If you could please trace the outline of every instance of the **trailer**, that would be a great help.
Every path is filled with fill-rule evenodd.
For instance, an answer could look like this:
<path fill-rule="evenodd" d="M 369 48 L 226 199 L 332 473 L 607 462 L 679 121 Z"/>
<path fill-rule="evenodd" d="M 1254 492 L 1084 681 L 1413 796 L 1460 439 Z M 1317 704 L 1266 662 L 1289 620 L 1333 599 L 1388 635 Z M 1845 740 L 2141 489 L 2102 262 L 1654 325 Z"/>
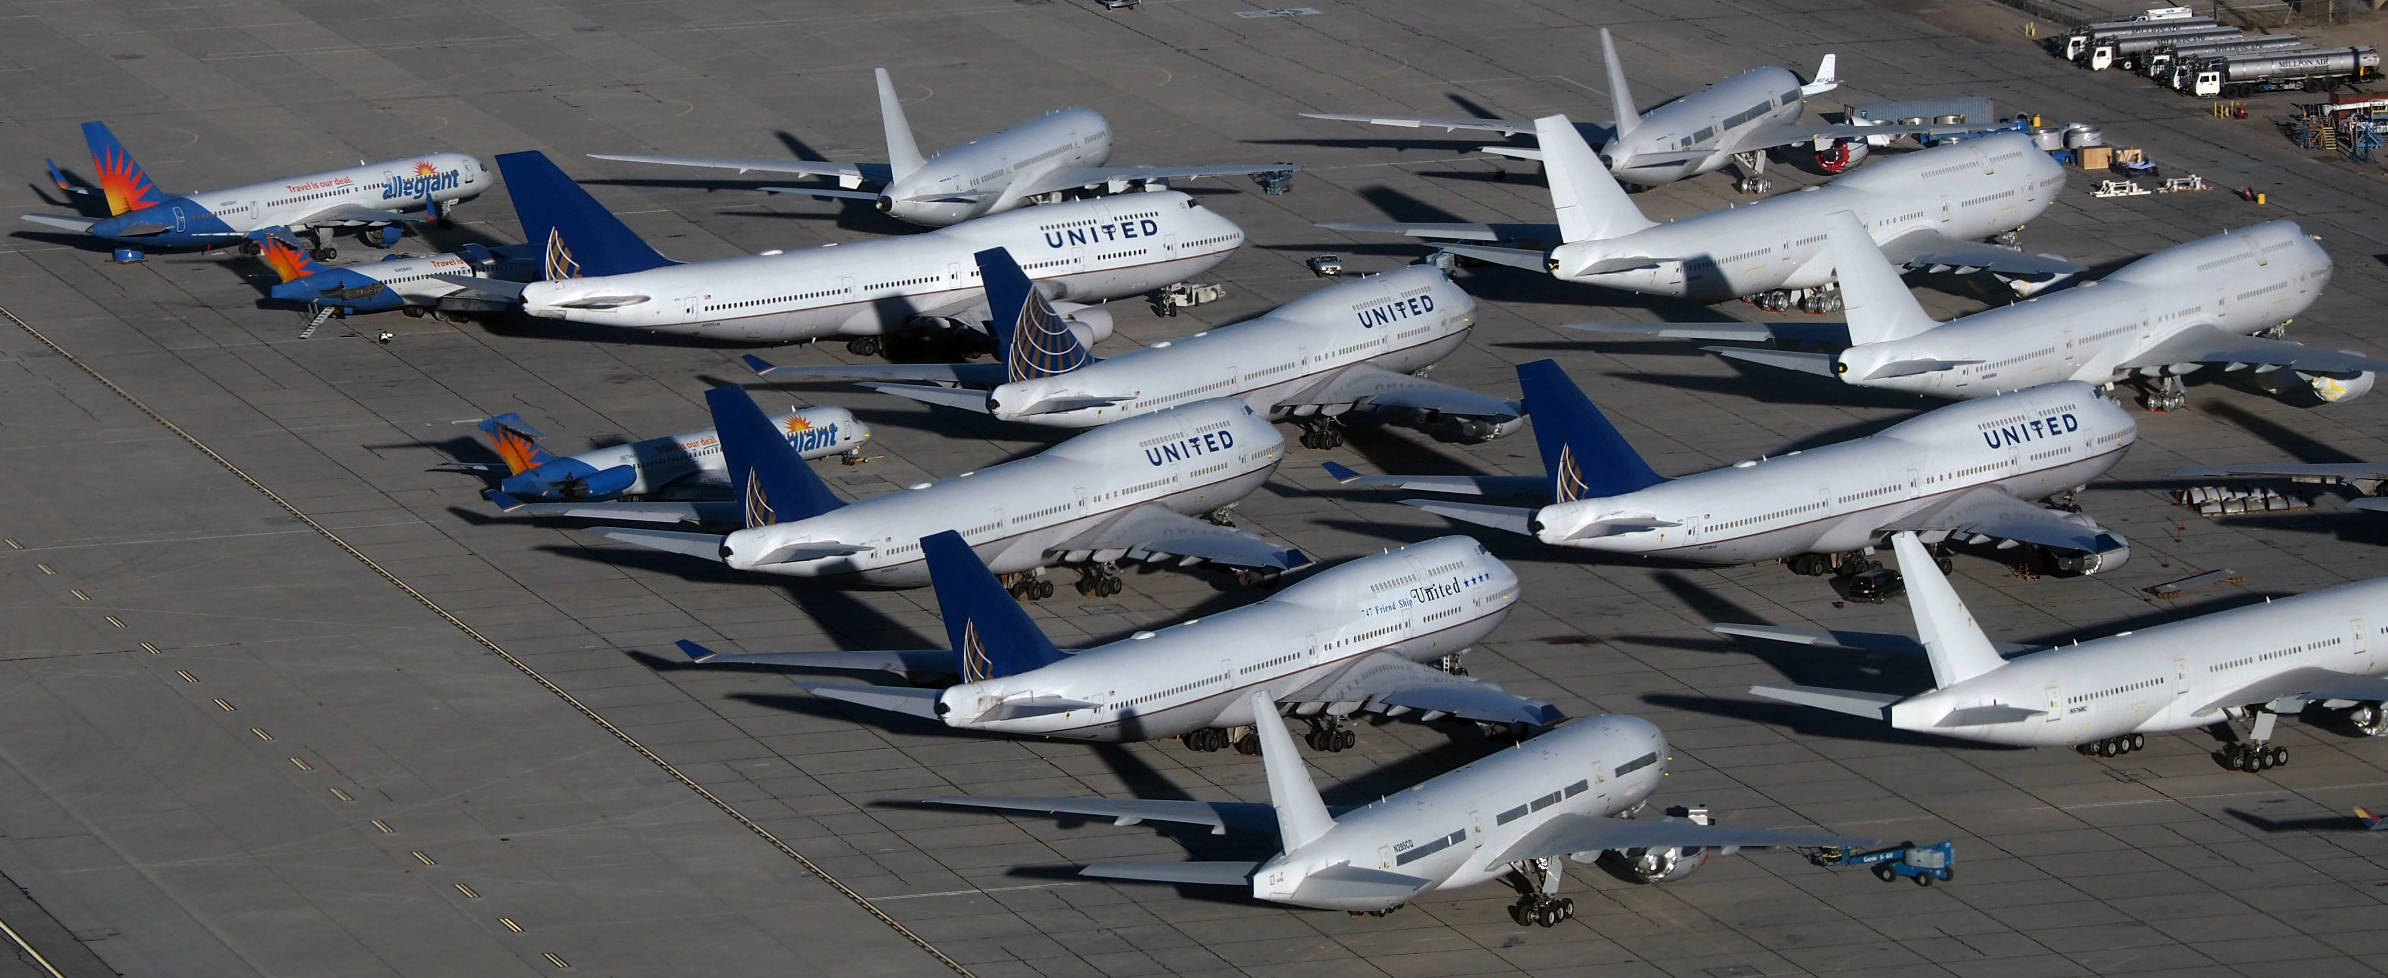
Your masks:
<path fill-rule="evenodd" d="M 2197 61 L 2245 54 L 2293 50 L 2309 46 L 2307 42 L 2293 35 L 2270 35 L 2238 38 L 2228 40 L 2191 43 L 2187 42 L 2159 47 L 2147 53 L 2141 68 L 2148 77 L 2161 81 L 2168 79 L 2172 68 L 2176 63 Z"/>
<path fill-rule="evenodd" d="M 2092 70 L 2104 70 L 2110 67 L 2119 67 L 2124 70 L 2134 70 L 2147 53 L 2166 45 L 2198 42 L 2239 40 L 2247 37 L 2242 30 L 2232 27 L 2212 27 L 2187 30 L 2176 33 L 2106 39 L 2098 41 L 2085 65 Z"/>
<path fill-rule="evenodd" d="M 2342 85 L 2367 81 L 2378 77 L 2379 53 L 2368 45 L 2276 54 L 2265 54 L 2219 59 L 2208 63 L 2195 73 L 2188 93 L 2201 97 L 2238 97 L 2259 92 L 2289 89 L 2330 90 Z"/>
<path fill-rule="evenodd" d="M 2067 34 L 2062 51 L 2066 59 L 2078 62 L 2085 60 L 2097 43 L 2112 37 L 2147 36 L 2179 32 L 2185 29 L 2218 27 L 2217 21 L 2210 17 L 2190 17 L 2155 21 L 2134 21 L 2108 25 L 2094 25 Z"/>

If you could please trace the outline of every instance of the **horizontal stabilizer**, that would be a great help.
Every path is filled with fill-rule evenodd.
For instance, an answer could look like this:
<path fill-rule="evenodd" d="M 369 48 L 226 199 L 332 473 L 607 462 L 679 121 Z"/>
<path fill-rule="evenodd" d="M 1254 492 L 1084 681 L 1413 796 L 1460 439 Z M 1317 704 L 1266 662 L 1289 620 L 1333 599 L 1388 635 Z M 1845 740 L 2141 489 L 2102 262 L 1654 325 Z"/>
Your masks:
<path fill-rule="evenodd" d="M 817 188 L 782 186 L 764 186 L 756 189 L 766 194 L 805 195 L 820 199 L 846 199 L 876 201 L 883 195 L 876 192 L 830 188 Z"/>
<path fill-rule="evenodd" d="M 1549 272 L 1549 253 L 1544 251 L 1454 243 L 1441 245 L 1441 249 L 1452 254 L 1497 264 L 1545 273 Z"/>
<path fill-rule="evenodd" d="M 1860 380 L 1883 380 L 1943 372 L 1983 362 L 1979 360 L 1948 360 L 1919 358 L 1894 361 L 1882 365 L 1866 373 Z"/>
<path fill-rule="evenodd" d="M 723 537 L 719 535 L 658 530 L 641 528 L 603 527 L 595 529 L 597 533 L 617 541 L 663 551 L 698 557 L 717 562 L 722 560 Z"/>
<path fill-rule="evenodd" d="M 1489 155 L 1537 162 L 1543 160 L 1545 154 L 1537 147 L 1518 147 L 1499 145 L 1486 145 L 1477 147 L 1477 152 Z"/>
<path fill-rule="evenodd" d="M 1531 524 L 1537 510 L 1532 509 L 1428 500 L 1405 500 L 1402 503 L 1455 521 L 1494 528 L 1521 535 L 1532 536 Z"/>
<path fill-rule="evenodd" d="M 1532 120 L 1495 118 L 1391 116 L 1350 113 L 1305 113 L 1298 113 L 1300 117 L 1332 121 L 1343 121 L 1404 128 L 1435 128 L 1450 132 L 1462 129 L 1518 134 L 1533 132 L 1536 126 Z"/>
<path fill-rule="evenodd" d="M 1131 825 L 1149 821 L 1207 826 L 1215 836 L 1230 832 L 1275 833 L 1277 826 L 1274 809 L 1266 803 L 1094 798 L 1047 798 L 1004 796 L 947 796 L 925 799 L 922 804 L 1108 818 L 1118 825 Z"/>
<path fill-rule="evenodd" d="M 1136 392 L 1118 395 L 1059 394 L 1038 399 L 1018 409 L 1017 414 L 1022 417 L 1047 414 L 1058 414 L 1087 409 L 1107 407 L 1132 400 L 1140 395 Z"/>
<path fill-rule="evenodd" d="M 675 645 L 697 665 L 739 665 L 832 671 L 880 671 L 904 675 L 908 677 L 953 675 L 955 671 L 954 655 L 947 649 L 926 650 L 763 652 L 719 652 L 690 641 L 682 640 Z"/>
<path fill-rule="evenodd" d="M 749 353 L 740 360 L 760 376 L 783 381 L 855 381 L 933 383 L 954 383 L 966 387 L 991 388 L 1007 381 L 1005 365 L 1000 363 L 895 363 L 829 364 L 800 366 L 778 365 Z"/>
<path fill-rule="evenodd" d="M 1530 497 L 1541 491 L 1546 480 L 1531 476 L 1446 476 L 1362 475 L 1337 462 L 1323 462 L 1324 469 L 1343 486 L 1365 489 L 1392 489 L 1443 493 L 1453 495 Z"/>
<path fill-rule="evenodd" d="M 1921 643 L 1909 635 L 1836 630 L 1810 625 L 1783 626 L 1756 624 L 1719 623 L 1710 626 L 1712 631 L 1723 635 L 1778 642 L 1821 649 L 1920 657 L 1925 654 Z M 2021 643 L 1994 643 L 1995 648 L 2004 658 L 2039 649 L 2039 646 Z"/>
<path fill-rule="evenodd" d="M 1586 540 L 1682 526 L 1680 522 L 1661 519 L 1651 515 L 1622 515 L 1595 520 L 1578 527 L 1566 536 L 1566 540 Z"/>
<path fill-rule="evenodd" d="M 1798 352 L 1758 348 L 1704 347 L 1701 349 L 1724 357 L 1772 367 L 1828 377 L 1836 377 L 1836 357 L 1830 354 Z"/>
<path fill-rule="evenodd" d="M 1887 720 L 1889 707 L 1907 697 L 1901 695 L 1795 686 L 1758 685 L 1750 687 L 1750 693 L 1759 697 L 1876 720 Z"/>
<path fill-rule="evenodd" d="M 2374 512 L 2388 512 L 2388 497 L 2368 497 L 2350 500 L 2347 504 L 2350 508 Z"/>
<path fill-rule="evenodd" d="M 987 392 L 980 390 L 870 382 L 859 385 L 867 389 L 932 405 L 953 408 L 983 414 L 991 413 L 987 403 Z"/>
<path fill-rule="evenodd" d="M 2012 723 L 2044 715 L 2047 711 L 2029 709 L 2006 705 L 1986 705 L 1953 710 L 1936 722 L 1936 726 L 1951 727 Z"/>
<path fill-rule="evenodd" d="M 1161 862 L 1140 862 L 1120 861 L 1090 864 L 1081 870 L 1081 875 L 1099 878 L 1199 885 L 1248 887 L 1251 878 L 1261 864 L 1254 862 L 1223 861 Z"/>
<path fill-rule="evenodd" d="M 692 157 L 633 154 L 589 154 L 591 158 L 613 161 L 731 170 L 739 174 L 759 172 L 831 177 L 885 183 L 889 178 L 888 168 L 882 164 L 865 164 L 785 159 L 755 159 Z"/>
<path fill-rule="evenodd" d="M 1562 323 L 1561 328 L 1611 335 L 1674 339 L 1762 342 L 1774 338 L 1773 323 L 1734 321 L 1718 321 L 1701 323 L 1670 322 L 1662 323 L 1619 322 L 1615 323 Z"/>
<path fill-rule="evenodd" d="M 521 299 L 525 290 L 525 284 L 498 279 L 484 278 L 466 274 L 440 273 L 430 276 L 435 280 L 462 287 L 468 290 L 498 298 L 516 301 Z"/>
<path fill-rule="evenodd" d="M 501 491 L 491 490 L 483 495 L 509 514 L 547 518 L 583 519 L 622 523 L 663 524 L 698 526 L 719 526 L 736 525 L 742 516 L 736 501 L 606 501 L 526 503 Z"/>
<path fill-rule="evenodd" d="M 1381 870 L 1342 864 L 1315 871 L 1304 877 L 1290 895 L 1275 899 L 1299 906 L 1346 907 L 1366 906 L 1389 907 L 1402 905 L 1433 885 L 1438 881 Z"/>
<path fill-rule="evenodd" d="M 834 557 L 849 556 L 871 550 L 869 546 L 830 541 L 802 541 L 783 545 L 759 556 L 753 561 L 757 565 L 795 563 Z"/>
<path fill-rule="evenodd" d="M 21 216 L 23 220 L 40 225 L 86 234 L 96 222 L 90 218 L 29 214 Z"/>
<path fill-rule="evenodd" d="M 977 723 L 1021 720 L 1085 710 L 1095 710 L 1097 704 L 1055 697 L 1039 697 L 1028 699 L 1006 701 L 976 716 L 972 722 Z"/>
<path fill-rule="evenodd" d="M 940 719 L 936 710 L 941 690 L 899 687 L 867 686 L 798 682 L 800 686 L 819 697 L 926 719 Z"/>
<path fill-rule="evenodd" d="M 1322 222 L 1316 225 L 1320 228 L 1351 233 L 1373 233 L 1394 234 L 1420 238 L 1493 242 L 1502 237 L 1492 225 L 1481 223 Z"/>

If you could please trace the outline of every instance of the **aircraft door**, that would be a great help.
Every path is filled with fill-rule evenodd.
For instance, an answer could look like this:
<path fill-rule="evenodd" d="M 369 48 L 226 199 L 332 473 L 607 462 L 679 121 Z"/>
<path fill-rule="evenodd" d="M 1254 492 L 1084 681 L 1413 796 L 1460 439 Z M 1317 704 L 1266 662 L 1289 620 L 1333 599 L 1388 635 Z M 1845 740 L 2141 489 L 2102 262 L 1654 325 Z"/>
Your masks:
<path fill-rule="evenodd" d="M 2176 655 L 2172 658 L 2175 669 L 2174 696 L 2186 695 L 2188 691 L 2188 668 L 2185 657 Z"/>
<path fill-rule="evenodd" d="M 838 279 L 840 292 L 849 302 L 857 297 L 855 281 L 853 275 L 843 275 Z"/>
<path fill-rule="evenodd" d="M 1083 485 L 1074 486 L 1075 511 L 1080 514 L 1087 512 L 1090 507 L 1088 489 Z"/>
<path fill-rule="evenodd" d="M 1920 469 L 1914 465 L 1909 465 L 1906 470 L 1906 485 L 1911 499 L 1920 493 Z"/>
<path fill-rule="evenodd" d="M 2372 671 L 2376 666 L 2377 658 L 2368 656 L 2368 638 L 2362 617 L 2357 617 L 2351 620 L 2351 627 L 2353 634 L 2353 648 L 2350 654 L 2356 657 L 2361 669 L 2366 672 Z"/>
<path fill-rule="evenodd" d="M 2045 687 L 2045 692 L 2047 700 L 2046 723 L 2058 723 L 2065 719 L 2066 714 L 2063 695 L 2059 686 L 2054 684 L 2050 684 Z"/>
<path fill-rule="evenodd" d="M 1953 223 L 1956 211 L 1952 198 L 1943 192 L 1939 197 L 1940 221 L 1944 224 Z"/>
<path fill-rule="evenodd" d="M 172 208 L 173 228 L 177 233 L 186 230 L 186 216 L 183 208 L 178 205 Z"/>
<path fill-rule="evenodd" d="M 949 284 L 957 284 L 963 279 L 963 271 L 958 261 L 949 261 L 947 280 Z"/>

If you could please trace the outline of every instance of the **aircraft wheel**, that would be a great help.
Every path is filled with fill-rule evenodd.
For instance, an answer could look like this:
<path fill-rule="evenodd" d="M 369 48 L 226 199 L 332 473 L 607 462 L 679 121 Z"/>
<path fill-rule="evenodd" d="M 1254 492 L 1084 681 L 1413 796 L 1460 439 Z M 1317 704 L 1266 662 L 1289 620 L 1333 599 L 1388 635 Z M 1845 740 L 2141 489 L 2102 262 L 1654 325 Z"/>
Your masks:
<path fill-rule="evenodd" d="M 1529 905 L 1523 902 L 1519 902 L 1511 905 L 1509 909 L 1510 915 L 1515 923 L 1520 926 L 1526 926 L 1533 922 L 1533 913 Z"/>
<path fill-rule="evenodd" d="M 313 259 L 320 261 L 330 261 L 335 259 L 338 253 L 335 247 L 326 246 L 312 250 Z"/>
<path fill-rule="evenodd" d="M 2286 747 L 2274 747 L 2270 755 L 2270 766 L 2277 767 L 2285 766 L 2289 760 L 2289 753 Z"/>
<path fill-rule="evenodd" d="M 244 240 L 239 246 L 239 253 L 244 256 L 253 257 L 262 253 L 262 246 L 254 240 Z"/>
<path fill-rule="evenodd" d="M 1570 919 L 1574 916 L 1575 908 L 1572 898 L 1561 898 L 1557 903 L 1562 920 Z"/>
<path fill-rule="evenodd" d="M 1038 579 L 1035 585 L 1035 596 L 1039 599 L 1049 598 L 1055 593 L 1055 585 L 1050 580 Z"/>
<path fill-rule="evenodd" d="M 2135 752 L 2144 748 L 2145 740 L 2144 734 L 2134 733 L 2129 736 L 2129 745 L 2128 749 Z"/>
<path fill-rule="evenodd" d="M 1939 572 L 1945 575 L 1953 572 L 1953 562 L 1946 554 L 1935 554 L 1934 562 Z"/>
<path fill-rule="evenodd" d="M 1559 917 L 1555 908 L 1547 905 L 1535 912 L 1535 923 L 1539 926 L 1546 928 L 1555 927 L 1559 921 Z"/>
<path fill-rule="evenodd" d="M 1256 733 L 1247 733 L 1233 743 L 1238 754 L 1249 756 L 1254 756 L 1261 753 L 1261 745 Z"/>
<path fill-rule="evenodd" d="M 849 353 L 858 356 L 871 356 L 879 354 L 883 348 L 883 344 L 879 336 L 861 336 L 849 340 L 847 347 Z"/>
<path fill-rule="evenodd" d="M 2115 739 L 2109 738 L 2099 742 L 2099 753 L 2101 757 L 2111 758 L 2117 755 L 2118 749 Z"/>
<path fill-rule="evenodd" d="M 401 308 L 402 314 L 410 318 L 422 318 L 425 314 L 424 307 L 409 305 Z"/>
<path fill-rule="evenodd" d="M 1332 751 L 1340 751 L 1352 749 L 1356 744 L 1356 734 L 1349 730 L 1340 730 L 1334 733 Z"/>

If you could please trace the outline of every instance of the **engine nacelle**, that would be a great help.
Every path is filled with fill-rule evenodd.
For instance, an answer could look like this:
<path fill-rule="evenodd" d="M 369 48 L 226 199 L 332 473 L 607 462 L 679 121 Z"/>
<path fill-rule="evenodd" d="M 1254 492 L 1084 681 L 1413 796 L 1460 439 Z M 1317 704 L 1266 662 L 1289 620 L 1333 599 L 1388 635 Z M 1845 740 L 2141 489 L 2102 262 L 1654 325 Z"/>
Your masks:
<path fill-rule="evenodd" d="M 1833 140 L 1826 148 L 1815 151 L 1815 161 L 1819 169 L 1830 174 L 1837 174 L 1856 166 L 1866 158 L 1871 148 L 1867 139 L 1843 140 Z"/>
<path fill-rule="evenodd" d="M 2121 567 L 2130 560 L 2131 550 L 2127 543 L 2122 546 L 2101 552 L 2059 551 L 2055 552 L 2055 565 L 2060 574 L 2087 576 Z"/>
<path fill-rule="evenodd" d="M 2376 373 L 2365 372 L 2344 378 L 2314 374 L 2299 374 L 2309 385 L 2315 395 L 2324 403 L 2336 403 L 2353 399 L 2369 392 L 2375 383 Z"/>
<path fill-rule="evenodd" d="M 1112 336 L 1114 329 L 1113 318 L 1106 305 L 1056 302 L 1052 306 L 1063 316 L 1067 326 L 1076 336 L 1080 343 L 1090 347 Z"/>
<path fill-rule="evenodd" d="M 1611 850 L 1598 854 L 1598 861 L 1618 873 L 1643 884 L 1665 883 L 1688 876 L 1706 863 L 1716 848 L 1695 847 L 1666 847 Z M 1666 810 L 1666 817 L 1704 825 L 1715 824 L 1708 809 L 1673 806 Z M 1579 863 L 1586 854 L 1573 854 Z"/>

